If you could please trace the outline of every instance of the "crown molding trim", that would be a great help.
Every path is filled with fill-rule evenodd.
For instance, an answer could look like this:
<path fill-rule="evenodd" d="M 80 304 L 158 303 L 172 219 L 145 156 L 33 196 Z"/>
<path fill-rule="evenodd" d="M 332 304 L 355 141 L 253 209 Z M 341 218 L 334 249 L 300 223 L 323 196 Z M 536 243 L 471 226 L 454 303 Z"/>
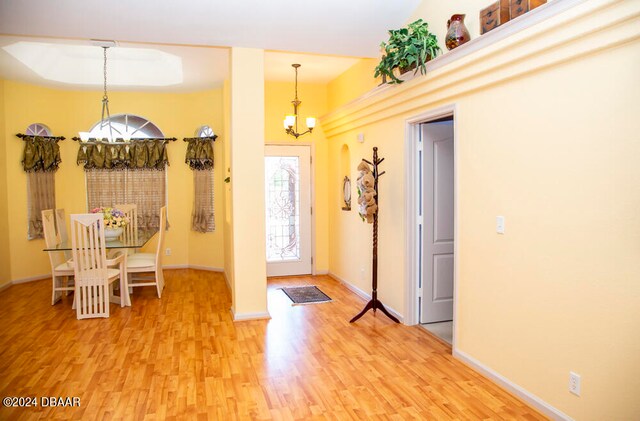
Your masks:
<path fill-rule="evenodd" d="M 322 117 L 322 129 L 328 138 L 380 121 L 430 107 L 477 90 L 483 89 L 553 67 L 574 59 L 618 46 L 640 38 L 640 2 L 630 2 L 622 0 L 554 0 L 434 60 L 427 65 L 427 75 L 417 75 L 401 85 L 385 85 L 375 88 L 359 98 Z"/>

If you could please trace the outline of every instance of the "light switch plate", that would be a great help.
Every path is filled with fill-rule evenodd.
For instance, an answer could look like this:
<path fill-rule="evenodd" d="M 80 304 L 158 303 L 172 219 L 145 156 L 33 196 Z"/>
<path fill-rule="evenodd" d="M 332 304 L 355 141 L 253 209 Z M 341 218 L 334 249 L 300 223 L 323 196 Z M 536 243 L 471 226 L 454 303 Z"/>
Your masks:
<path fill-rule="evenodd" d="M 578 396 L 580 396 L 581 390 L 581 377 L 578 373 L 570 372 L 569 381 L 569 391 L 574 394 Z"/>
<path fill-rule="evenodd" d="M 504 234 L 505 232 L 505 217 L 503 216 L 497 216 L 496 219 L 496 232 L 500 234 Z"/>

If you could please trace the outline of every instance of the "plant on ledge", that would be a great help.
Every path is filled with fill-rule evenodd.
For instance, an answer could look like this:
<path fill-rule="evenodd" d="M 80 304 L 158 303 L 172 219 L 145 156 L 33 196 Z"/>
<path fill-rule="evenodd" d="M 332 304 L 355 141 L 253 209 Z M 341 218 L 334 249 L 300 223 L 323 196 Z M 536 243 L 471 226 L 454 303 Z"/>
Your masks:
<path fill-rule="evenodd" d="M 415 68 L 414 74 L 420 70 L 421 74 L 426 74 L 426 63 L 433 58 L 440 52 L 435 35 L 428 31 L 428 24 L 421 19 L 419 19 L 404 28 L 389 31 L 390 36 L 388 42 L 382 42 L 380 46 L 384 53 L 380 62 L 375 69 L 374 77 L 382 76 L 383 83 L 398 84 L 403 82 L 393 73 L 396 68 L 401 75 L 406 72 Z"/>

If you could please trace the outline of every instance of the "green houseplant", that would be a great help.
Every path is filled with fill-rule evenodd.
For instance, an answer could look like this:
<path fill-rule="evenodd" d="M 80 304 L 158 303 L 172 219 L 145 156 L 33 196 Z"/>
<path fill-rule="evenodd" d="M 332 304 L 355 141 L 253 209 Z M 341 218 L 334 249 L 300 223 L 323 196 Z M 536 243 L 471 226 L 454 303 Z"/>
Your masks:
<path fill-rule="evenodd" d="M 380 46 L 384 53 L 380 62 L 375 69 L 374 77 L 382 76 L 383 83 L 396 84 L 402 83 L 393 70 L 397 69 L 400 74 L 404 73 L 415 68 L 415 74 L 420 70 L 421 74 L 426 74 L 426 63 L 437 55 L 440 51 L 437 42 L 437 37 L 428 30 L 428 24 L 421 19 L 419 19 L 404 28 L 393 30 L 389 30 L 389 40 L 386 42 L 382 42 Z"/>

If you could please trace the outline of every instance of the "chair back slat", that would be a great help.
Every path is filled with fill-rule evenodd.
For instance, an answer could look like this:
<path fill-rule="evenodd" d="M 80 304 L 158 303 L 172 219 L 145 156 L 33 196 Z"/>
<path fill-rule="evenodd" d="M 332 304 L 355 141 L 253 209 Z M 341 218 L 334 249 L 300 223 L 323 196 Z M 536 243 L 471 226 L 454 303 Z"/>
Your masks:
<path fill-rule="evenodd" d="M 62 243 L 68 241 L 68 235 L 66 222 L 65 215 L 65 210 L 60 208 L 61 209 L 55 209 L 55 217 L 56 227 L 59 239 Z"/>
<path fill-rule="evenodd" d="M 48 249 L 54 247 L 61 242 L 60 241 L 55 230 L 55 218 L 53 209 L 42 210 L 43 229 L 45 240 L 45 244 Z M 54 268 L 66 261 L 65 254 L 61 251 L 49 251 L 48 254 L 52 268 Z"/>
<path fill-rule="evenodd" d="M 166 228 L 166 206 L 162 206 L 160 210 L 160 216 L 159 231 L 158 235 L 159 235 L 157 246 L 156 255 L 156 264 L 161 267 L 162 261 L 162 257 L 164 253 L 162 251 L 164 247 L 164 243 Z"/>
<path fill-rule="evenodd" d="M 55 209 L 55 221 L 57 236 L 61 243 L 68 243 L 69 239 L 68 234 L 65 214 L 65 210 L 62 208 L 58 208 L 60 209 Z M 71 259 L 71 251 L 64 251 L 65 259 L 67 260 Z"/>
<path fill-rule="evenodd" d="M 133 244 L 137 243 L 138 231 L 137 204 L 117 204 L 113 206 L 122 211 L 128 219 L 129 223 L 123 228 L 122 241 L 126 244 Z M 128 254 L 134 253 L 134 249 L 127 249 Z"/>

